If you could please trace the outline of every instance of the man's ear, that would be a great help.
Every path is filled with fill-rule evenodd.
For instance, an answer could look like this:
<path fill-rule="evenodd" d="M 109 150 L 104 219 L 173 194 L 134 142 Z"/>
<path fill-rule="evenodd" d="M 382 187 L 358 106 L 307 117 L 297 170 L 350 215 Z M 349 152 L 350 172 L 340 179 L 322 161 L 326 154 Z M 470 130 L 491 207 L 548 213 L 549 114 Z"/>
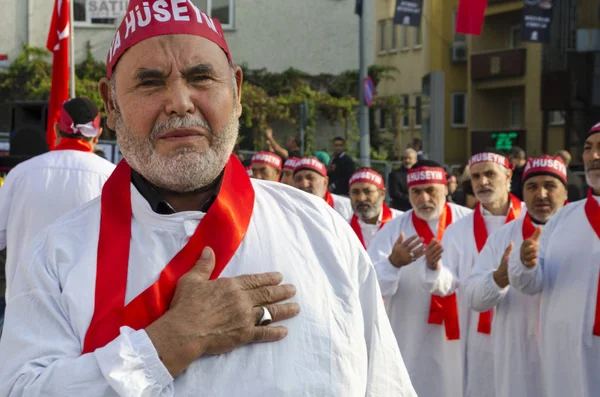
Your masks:
<path fill-rule="evenodd" d="M 116 109 L 113 102 L 112 93 L 110 82 L 108 78 L 102 78 L 99 83 L 99 88 L 98 86 L 99 93 L 102 99 L 106 116 L 106 123 L 109 128 L 114 131 L 116 130 Z"/>
<path fill-rule="evenodd" d="M 234 70 L 235 76 L 238 95 L 237 96 L 237 100 L 236 107 L 237 111 L 236 114 L 238 118 L 241 116 L 242 112 L 242 106 L 241 102 L 242 94 L 243 73 L 242 69 L 238 66 L 234 66 Z"/>

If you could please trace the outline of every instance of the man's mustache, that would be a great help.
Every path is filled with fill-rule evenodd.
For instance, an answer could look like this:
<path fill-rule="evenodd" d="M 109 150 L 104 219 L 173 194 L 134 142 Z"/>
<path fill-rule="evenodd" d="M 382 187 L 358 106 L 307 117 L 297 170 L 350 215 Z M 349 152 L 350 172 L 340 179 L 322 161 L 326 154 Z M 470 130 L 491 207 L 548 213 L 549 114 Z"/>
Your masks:
<path fill-rule="evenodd" d="M 596 160 L 592 162 L 585 167 L 586 172 L 590 170 L 600 169 L 600 160 Z"/>
<path fill-rule="evenodd" d="M 212 135 L 212 130 L 209 125 L 202 117 L 194 115 L 188 115 L 184 117 L 177 117 L 166 120 L 166 121 L 155 124 L 151 133 L 150 138 L 152 139 L 161 134 L 168 131 L 180 128 L 184 128 L 201 127 L 205 129 Z"/>

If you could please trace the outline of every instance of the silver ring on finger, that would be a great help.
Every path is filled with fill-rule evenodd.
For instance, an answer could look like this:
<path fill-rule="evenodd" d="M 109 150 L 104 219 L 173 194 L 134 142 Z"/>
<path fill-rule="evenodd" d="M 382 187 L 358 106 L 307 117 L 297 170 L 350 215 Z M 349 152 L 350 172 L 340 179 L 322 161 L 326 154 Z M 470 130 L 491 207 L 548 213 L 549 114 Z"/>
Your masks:
<path fill-rule="evenodd" d="M 411 262 L 414 262 L 416 259 L 415 255 L 413 251 L 410 251 L 410 254 Z"/>
<path fill-rule="evenodd" d="M 267 308 L 263 306 L 260 307 L 262 308 L 263 312 L 262 316 L 256 324 L 258 326 L 264 326 L 268 325 L 272 322 L 272 318 L 271 314 Z"/>

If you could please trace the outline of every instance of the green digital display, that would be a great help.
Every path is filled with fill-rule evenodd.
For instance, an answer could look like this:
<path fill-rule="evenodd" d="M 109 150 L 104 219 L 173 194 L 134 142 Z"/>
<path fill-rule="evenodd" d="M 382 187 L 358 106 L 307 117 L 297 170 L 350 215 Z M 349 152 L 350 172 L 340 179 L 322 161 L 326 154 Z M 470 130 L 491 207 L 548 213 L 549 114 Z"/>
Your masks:
<path fill-rule="evenodd" d="M 492 141 L 494 141 L 494 145 L 497 150 L 509 150 L 513 147 L 513 143 L 518 137 L 518 132 L 495 132 L 491 134 Z"/>

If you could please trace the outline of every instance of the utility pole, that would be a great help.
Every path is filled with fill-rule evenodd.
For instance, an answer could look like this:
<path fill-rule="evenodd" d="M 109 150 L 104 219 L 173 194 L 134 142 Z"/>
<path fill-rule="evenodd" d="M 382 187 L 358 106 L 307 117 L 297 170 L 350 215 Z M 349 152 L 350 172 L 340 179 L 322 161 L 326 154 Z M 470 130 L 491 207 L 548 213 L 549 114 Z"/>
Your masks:
<path fill-rule="evenodd" d="M 367 69 L 365 56 L 366 46 L 366 39 L 365 28 L 366 22 L 364 13 L 365 5 L 370 0 L 356 0 L 356 12 L 359 16 L 359 90 L 360 94 L 359 117 L 360 139 L 360 163 L 362 167 L 370 167 L 370 142 L 369 119 L 369 112 L 368 107 L 365 101 L 364 84 L 367 77 Z"/>

